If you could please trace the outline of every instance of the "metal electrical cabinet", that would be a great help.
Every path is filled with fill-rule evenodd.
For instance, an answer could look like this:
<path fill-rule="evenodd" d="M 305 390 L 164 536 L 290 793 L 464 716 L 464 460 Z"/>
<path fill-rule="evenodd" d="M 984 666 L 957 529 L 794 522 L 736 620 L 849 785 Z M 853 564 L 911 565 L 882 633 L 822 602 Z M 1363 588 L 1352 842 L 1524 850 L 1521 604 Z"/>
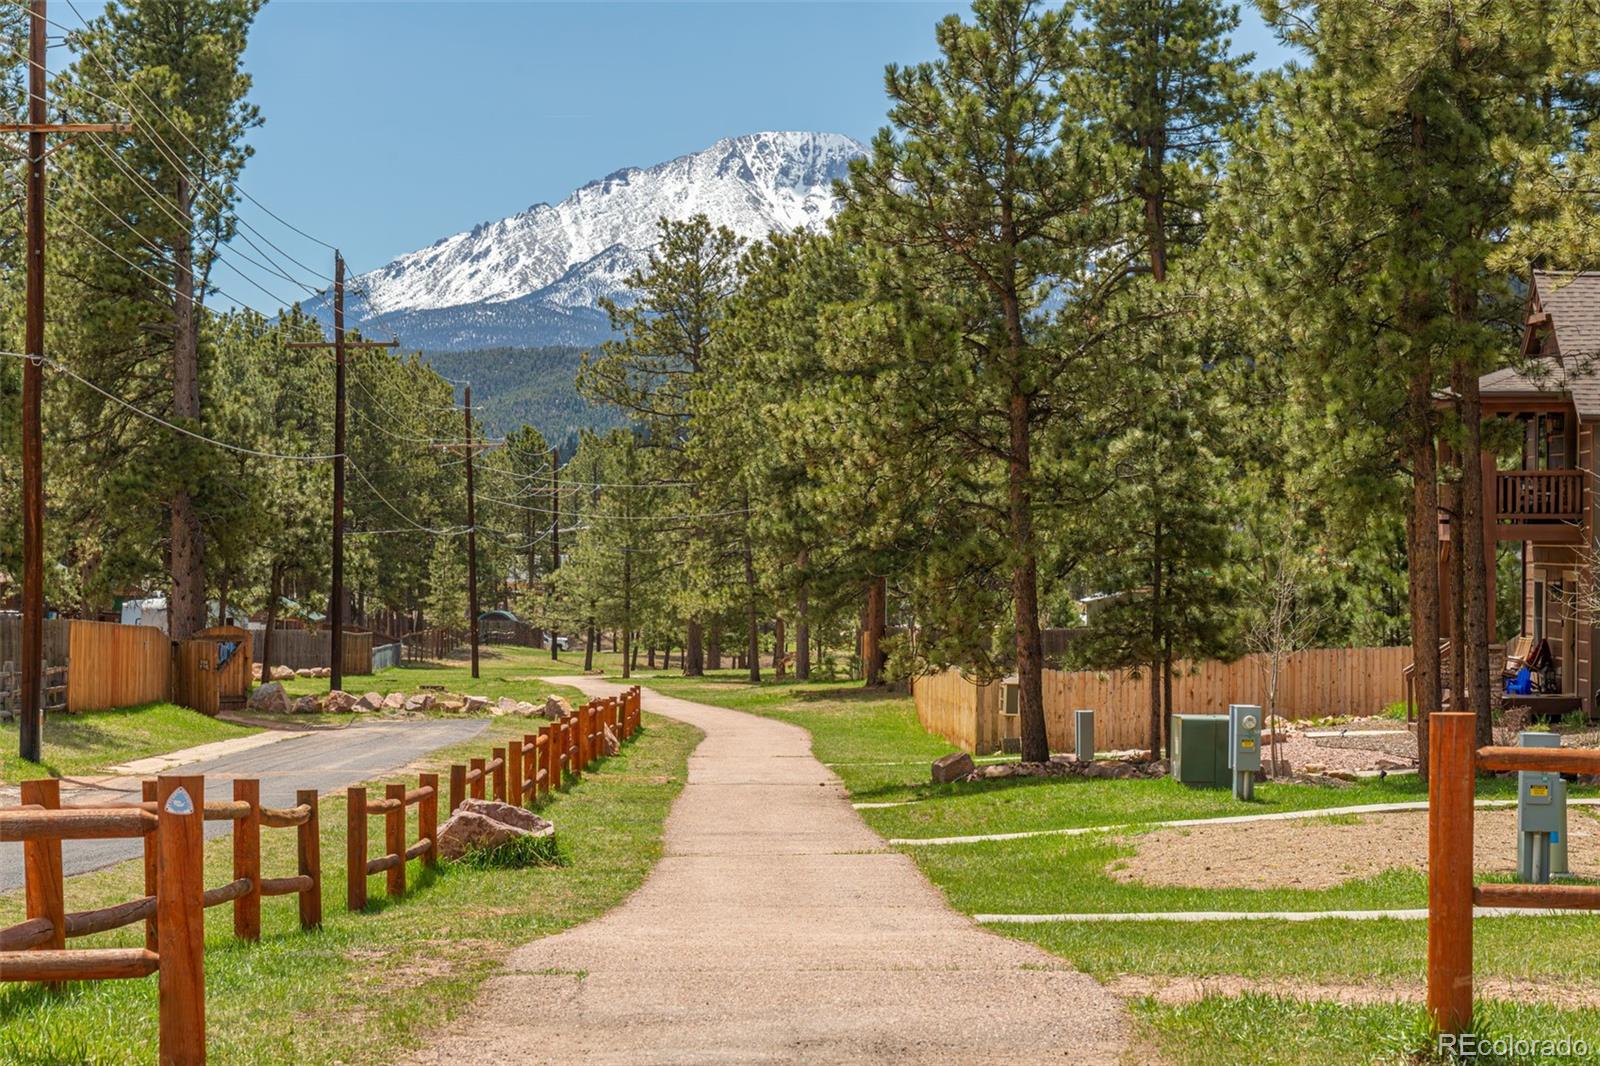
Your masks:
<path fill-rule="evenodd" d="M 1182 783 L 1193 786 L 1226 788 L 1231 786 L 1231 773 L 1228 763 L 1229 715 L 1174 715 L 1172 721 L 1172 776 Z"/>

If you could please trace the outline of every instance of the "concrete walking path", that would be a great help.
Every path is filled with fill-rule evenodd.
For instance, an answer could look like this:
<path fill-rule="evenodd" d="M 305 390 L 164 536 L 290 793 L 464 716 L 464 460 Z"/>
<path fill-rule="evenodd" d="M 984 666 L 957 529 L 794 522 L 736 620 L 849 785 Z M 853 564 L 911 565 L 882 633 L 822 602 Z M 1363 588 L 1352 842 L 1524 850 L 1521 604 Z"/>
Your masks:
<path fill-rule="evenodd" d="M 206 775 L 210 798 L 231 798 L 231 777 L 259 778 L 263 806 L 292 807 L 296 790 L 315 787 L 321 794 L 361 782 L 403 766 L 437 748 L 469 740 L 485 728 L 489 719 L 423 719 L 419 720 L 361 721 L 342 729 L 300 733 L 268 743 L 233 744 L 221 753 L 179 764 L 157 757 L 140 763 L 151 767 L 140 776 L 172 771 Z M 67 876 L 84 873 L 142 855 L 141 839 L 64 840 L 63 863 Z M 64 778 L 63 800 L 81 803 L 134 801 L 140 798 L 138 776 L 98 780 L 87 788 L 75 788 Z M 23 885 L 22 844 L 0 844 L 0 892 Z M 206 836 L 215 837 L 231 832 L 231 821 L 207 821 Z M 8 787 L 4 803 L 16 803 L 16 788 Z M 201 752 L 204 746 L 186 751 Z"/>
<path fill-rule="evenodd" d="M 1118 1062 L 1126 1023 L 1118 997 L 1061 960 L 1020 941 L 988 933 L 952 909 L 905 855 L 889 850 L 852 809 L 840 781 L 811 755 L 809 736 L 795 726 L 645 691 L 644 709 L 695 725 L 706 734 L 690 761 L 687 784 L 667 819 L 663 858 L 635 895 L 594 921 L 517 949 L 437 1045 L 415 1056 L 416 1063 L 745 1063 Z M 591 678 L 562 677 L 591 696 L 616 695 L 622 687 Z"/>

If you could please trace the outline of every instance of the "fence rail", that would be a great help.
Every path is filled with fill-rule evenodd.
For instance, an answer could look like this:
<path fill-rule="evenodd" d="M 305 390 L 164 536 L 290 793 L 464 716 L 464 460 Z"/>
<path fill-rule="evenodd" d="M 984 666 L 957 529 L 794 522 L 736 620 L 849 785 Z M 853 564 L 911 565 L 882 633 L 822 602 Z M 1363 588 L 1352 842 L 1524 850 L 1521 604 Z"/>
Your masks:
<path fill-rule="evenodd" d="M 1436 1031 L 1460 1034 L 1471 1028 L 1473 1003 L 1473 906 L 1600 910 L 1600 886 L 1529 884 L 1473 884 L 1476 773 L 1482 772 L 1538 771 L 1580 774 L 1600 774 L 1600 749 L 1497 747 L 1476 748 L 1476 716 L 1470 713 L 1436 712 L 1430 716 L 1429 767 L 1429 830 L 1427 976 L 1427 1008 Z"/>

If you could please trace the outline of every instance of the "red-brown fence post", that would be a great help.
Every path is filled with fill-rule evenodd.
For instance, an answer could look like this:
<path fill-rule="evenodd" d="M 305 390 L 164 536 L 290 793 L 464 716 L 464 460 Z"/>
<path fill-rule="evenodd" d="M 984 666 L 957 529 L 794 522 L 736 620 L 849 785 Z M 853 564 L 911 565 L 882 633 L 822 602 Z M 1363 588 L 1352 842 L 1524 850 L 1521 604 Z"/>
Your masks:
<path fill-rule="evenodd" d="M 537 801 L 539 794 L 537 773 L 538 767 L 537 751 L 538 737 L 536 733 L 523 734 L 522 743 L 523 760 L 522 764 L 523 786 L 527 793 L 526 801 L 519 799 L 519 803 L 531 803 Z"/>
<path fill-rule="evenodd" d="M 144 886 L 145 895 L 153 898 L 157 895 L 158 859 L 157 831 L 153 829 L 143 837 Z M 145 949 L 152 952 L 158 952 L 156 913 L 153 908 L 145 923 Z M 156 803 L 157 783 L 153 778 L 141 781 L 141 801 L 151 804 L 153 810 Z"/>
<path fill-rule="evenodd" d="M 452 764 L 450 768 L 450 782 L 449 811 L 452 815 L 460 806 L 466 797 L 466 783 L 467 767 L 462 764 Z"/>
<path fill-rule="evenodd" d="M 42 918 L 50 921 L 52 926 L 50 938 L 38 945 L 38 949 L 59 950 L 65 947 L 65 924 L 64 879 L 61 841 L 59 837 L 24 841 L 25 912 L 30 920 Z M 35 805 L 48 809 L 60 809 L 60 782 L 54 778 L 22 782 L 20 789 L 20 802 L 25 805 Z"/>
<path fill-rule="evenodd" d="M 507 801 L 507 769 L 508 753 L 506 747 L 497 747 L 492 749 L 492 762 L 496 765 L 492 775 L 493 787 L 493 798 L 502 803 Z"/>
<path fill-rule="evenodd" d="M 363 786 L 352 786 L 347 789 L 347 908 L 352 911 L 364 910 L 367 902 L 367 789 Z"/>
<path fill-rule="evenodd" d="M 320 872 L 320 832 L 318 794 L 316 789 L 303 789 L 296 792 L 297 805 L 307 806 L 310 810 L 307 819 L 297 829 L 297 845 L 298 873 L 310 878 L 310 886 L 299 894 L 298 902 L 300 923 L 303 930 L 321 927 L 322 886 Z"/>
<path fill-rule="evenodd" d="M 577 711 L 578 721 L 578 769 L 580 773 L 586 771 L 591 761 L 590 740 L 590 734 L 592 725 L 593 705 L 592 701 L 581 704 Z"/>
<path fill-rule="evenodd" d="M 250 880 L 250 889 L 233 901 L 234 934 L 238 939 L 260 940 L 261 882 L 260 831 L 261 827 L 259 779 L 234 779 L 233 784 L 233 800 L 249 804 L 249 812 L 244 818 L 236 819 L 232 826 L 233 876 L 235 880 L 246 878 Z"/>
<path fill-rule="evenodd" d="M 484 781 L 486 761 L 483 757 L 472 757 L 470 761 L 471 770 L 477 776 L 470 783 L 469 798 L 478 799 L 483 799 L 485 795 Z"/>
<path fill-rule="evenodd" d="M 1434 1029 L 1441 1033 L 1461 1033 L 1471 1028 L 1473 997 L 1472 963 L 1474 800 L 1476 763 L 1474 717 L 1472 713 L 1435 713 L 1430 717 L 1429 786 L 1429 893 L 1427 1005 Z"/>
<path fill-rule="evenodd" d="M 506 783 L 506 802 L 516 806 L 521 806 L 523 802 L 522 787 L 522 776 L 523 758 L 521 741 L 516 738 L 510 738 L 505 749 L 506 761 L 505 771 Z"/>
<path fill-rule="evenodd" d="M 385 799 L 395 803 L 395 808 L 385 813 L 385 829 L 386 853 L 399 856 L 399 861 L 388 870 L 386 879 L 387 893 L 390 897 L 403 896 L 406 886 L 406 794 L 407 790 L 404 784 L 391 784 L 386 786 Z"/>
<path fill-rule="evenodd" d="M 437 773 L 420 773 L 419 784 L 422 788 L 431 789 L 430 793 L 419 800 L 418 807 L 419 837 L 430 841 L 430 846 L 421 858 L 426 867 L 436 867 L 438 847 L 437 840 L 439 778 Z"/>
<path fill-rule="evenodd" d="M 158 940 L 159 1062 L 175 1066 L 200 1066 L 206 1058 L 205 1016 L 203 871 L 204 777 L 197 775 L 157 777 L 158 883 L 156 897 Z"/>

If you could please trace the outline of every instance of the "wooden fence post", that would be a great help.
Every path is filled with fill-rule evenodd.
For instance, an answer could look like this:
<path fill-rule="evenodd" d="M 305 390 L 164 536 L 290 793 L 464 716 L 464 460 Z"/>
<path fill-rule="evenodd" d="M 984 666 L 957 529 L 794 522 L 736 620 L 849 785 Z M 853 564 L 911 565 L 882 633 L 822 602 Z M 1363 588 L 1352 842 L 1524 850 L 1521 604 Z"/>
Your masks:
<path fill-rule="evenodd" d="M 1430 716 L 1429 787 L 1429 893 L 1427 1006 L 1435 1031 L 1442 1033 L 1462 1033 L 1471 1027 L 1473 998 L 1472 960 L 1474 803 L 1476 761 L 1475 742 L 1475 716 L 1470 713 L 1435 713 Z"/>
<path fill-rule="evenodd" d="M 310 887 L 300 893 L 298 898 L 299 916 L 302 929 L 313 929 L 321 926 L 322 886 L 320 872 L 320 835 L 318 793 L 316 789 L 297 790 L 296 798 L 297 804 L 309 807 L 309 816 L 297 829 L 298 873 L 310 878 Z"/>
<path fill-rule="evenodd" d="M 420 799 L 418 804 L 419 836 L 430 841 L 430 846 L 422 857 L 424 865 L 428 867 L 436 867 L 438 847 L 437 840 L 439 778 L 437 773 L 420 773 L 419 778 L 419 785 L 424 788 L 431 789 L 431 793 Z"/>
<path fill-rule="evenodd" d="M 249 813 L 243 818 L 235 820 L 232 829 L 233 879 L 250 879 L 250 889 L 233 901 L 234 934 L 237 938 L 254 941 L 260 939 L 261 883 L 260 831 L 261 825 L 259 779 L 234 779 L 232 799 L 250 804 Z"/>
<path fill-rule="evenodd" d="M 52 926 L 50 938 L 37 946 L 41 949 L 60 950 L 65 947 L 65 926 L 64 881 L 61 838 L 53 838 L 24 841 L 25 913 L 30 920 L 42 918 L 50 921 Z M 22 782 L 20 789 L 20 802 L 25 805 L 37 805 L 46 809 L 60 809 L 60 782 L 54 778 Z"/>
<path fill-rule="evenodd" d="M 484 780 L 486 761 L 483 757 L 472 757 L 470 761 L 471 770 L 477 774 L 476 779 L 471 782 L 469 796 L 473 799 L 483 799 L 485 795 Z"/>
<path fill-rule="evenodd" d="M 156 793 L 158 817 L 158 881 L 156 897 L 158 940 L 159 1062 L 176 1066 L 205 1063 L 206 1054 L 205 1017 L 203 870 L 204 776 L 158 776 Z"/>
<path fill-rule="evenodd" d="M 593 701 L 581 704 L 577 712 L 578 722 L 578 771 L 581 773 L 587 770 L 591 760 L 590 749 L 590 738 L 593 710 Z"/>
<path fill-rule="evenodd" d="M 158 854 L 157 831 L 153 829 L 143 837 L 144 895 L 156 897 L 158 885 Z M 154 909 L 145 921 L 145 949 L 152 952 L 158 952 L 157 921 Z M 156 804 L 157 782 L 153 779 L 141 780 L 141 798 L 144 803 Z"/>
<path fill-rule="evenodd" d="M 398 897 L 404 894 L 406 886 L 406 824 L 407 818 L 405 801 L 407 789 L 403 783 L 386 785 L 385 798 L 396 803 L 396 808 L 385 813 L 385 845 L 387 853 L 399 856 L 399 861 L 387 871 L 386 886 L 389 897 Z"/>
<path fill-rule="evenodd" d="M 507 801 L 507 765 L 508 753 L 506 747 L 497 747 L 492 749 L 492 762 L 497 764 L 492 776 L 493 784 L 493 798 L 502 803 Z"/>
<path fill-rule="evenodd" d="M 509 739 L 506 748 L 506 764 L 505 769 L 507 802 L 515 806 L 523 805 L 522 784 L 523 755 L 520 740 L 514 737 Z"/>
<path fill-rule="evenodd" d="M 450 781 L 449 812 L 453 815 L 466 797 L 466 781 L 467 767 L 462 764 L 452 764 L 450 768 Z"/>
<path fill-rule="evenodd" d="M 538 735 L 534 733 L 523 734 L 522 742 L 523 760 L 522 767 L 523 785 L 528 794 L 528 803 L 536 802 L 540 795 L 537 776 L 538 762 L 537 755 Z"/>
<path fill-rule="evenodd" d="M 352 911 L 364 910 L 367 902 L 367 789 L 363 786 L 352 786 L 347 789 L 347 908 Z"/>

